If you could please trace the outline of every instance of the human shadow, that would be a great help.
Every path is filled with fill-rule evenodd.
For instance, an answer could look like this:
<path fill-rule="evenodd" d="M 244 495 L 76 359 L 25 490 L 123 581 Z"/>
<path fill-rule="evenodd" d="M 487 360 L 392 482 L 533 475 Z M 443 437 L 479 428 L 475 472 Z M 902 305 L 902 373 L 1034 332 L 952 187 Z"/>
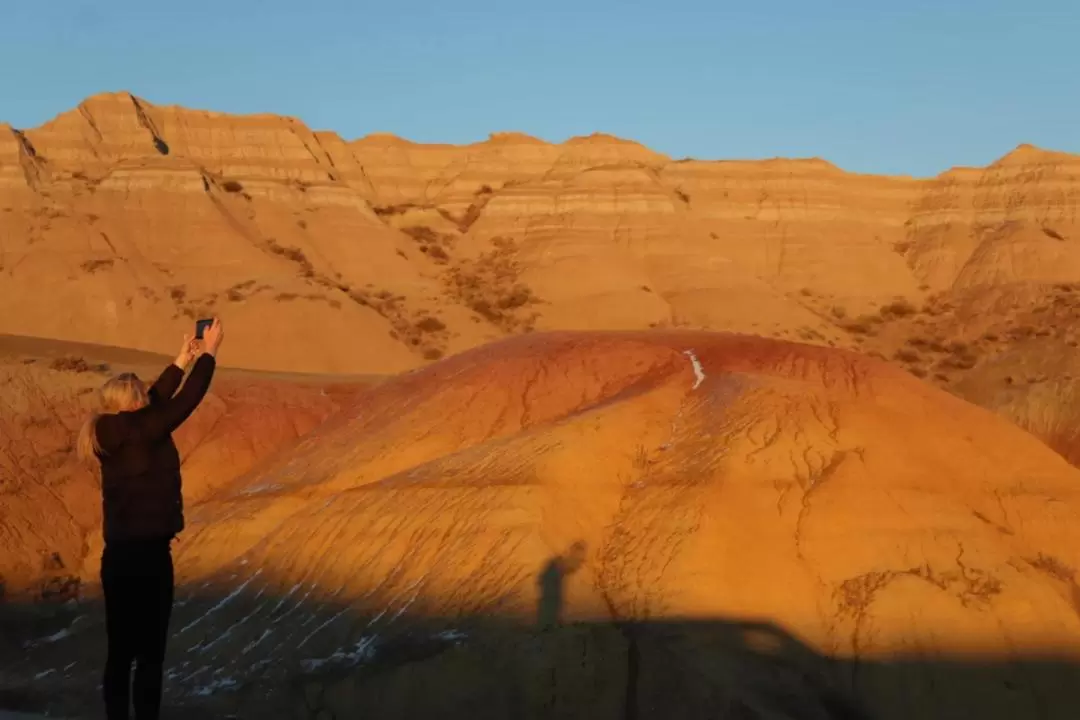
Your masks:
<path fill-rule="evenodd" d="M 552 557 L 544 566 L 538 576 L 539 598 L 537 605 L 537 628 L 550 629 L 561 624 L 564 601 L 565 579 L 579 569 L 585 558 L 586 544 L 578 540 L 563 554 Z"/>

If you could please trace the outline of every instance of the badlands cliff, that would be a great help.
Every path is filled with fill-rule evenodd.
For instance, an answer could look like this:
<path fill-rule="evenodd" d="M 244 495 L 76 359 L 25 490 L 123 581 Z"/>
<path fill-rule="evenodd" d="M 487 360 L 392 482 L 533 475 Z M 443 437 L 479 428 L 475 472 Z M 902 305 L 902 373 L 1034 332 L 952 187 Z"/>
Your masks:
<path fill-rule="evenodd" d="M 673 160 L 630 141 L 599 134 L 556 145 L 509 132 L 469 146 L 418 145 L 386 134 L 350 141 L 274 115 L 241 116 L 157 106 L 124 93 L 95 96 L 37 129 L 0 128 L 0 332 L 103 343 L 163 352 L 192 316 L 215 310 L 231 321 L 234 362 L 244 367 L 317 372 L 394 372 L 510 334 L 536 329 L 640 329 L 654 326 L 730 330 L 852 347 L 861 339 L 837 317 L 872 313 L 901 297 L 919 307 L 931 296 L 968 297 L 985 291 L 1080 281 L 1078 209 L 1080 158 L 1024 146 L 985 169 L 958 169 L 929 180 L 854 175 L 820 160 L 743 162 Z"/>

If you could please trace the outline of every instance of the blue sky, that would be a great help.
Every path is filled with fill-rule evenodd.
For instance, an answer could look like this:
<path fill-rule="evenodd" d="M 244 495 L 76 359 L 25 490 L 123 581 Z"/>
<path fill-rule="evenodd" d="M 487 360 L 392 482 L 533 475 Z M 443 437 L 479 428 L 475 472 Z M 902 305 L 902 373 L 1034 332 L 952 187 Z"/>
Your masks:
<path fill-rule="evenodd" d="M 234 112 L 271 112 L 296 116 L 314 128 L 335 130 L 348 139 L 383 130 L 424 142 L 471 142 L 500 130 L 520 130 L 554 142 L 596 130 L 630 138 L 677 158 L 822 157 L 854 171 L 932 175 L 953 165 L 985 165 L 1022 142 L 1080 153 L 1080 0 L 908 0 L 904 2 L 796 0 L 645 2 L 605 0 L 514 2 L 383 0 L 379 2 L 247 0 L 186 0 L 165 4 L 139 0 L 35 0 L 5 4 L 0 19 L 0 117 L 20 128 L 35 126 L 97 91 L 128 90 L 153 102 Z"/>

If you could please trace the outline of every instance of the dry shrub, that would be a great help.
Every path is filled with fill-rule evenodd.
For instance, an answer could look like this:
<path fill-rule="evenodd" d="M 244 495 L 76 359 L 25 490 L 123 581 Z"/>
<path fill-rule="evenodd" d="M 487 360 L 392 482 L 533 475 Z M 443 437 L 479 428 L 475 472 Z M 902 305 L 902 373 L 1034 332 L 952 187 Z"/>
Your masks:
<path fill-rule="evenodd" d="M 80 266 L 83 271 L 87 273 L 92 274 L 98 270 L 111 268 L 114 263 L 114 258 L 104 258 L 85 261 Z"/>
<path fill-rule="evenodd" d="M 908 301 L 904 299 L 898 299 L 884 306 L 880 310 L 880 315 L 884 318 L 902 318 L 917 313 L 917 309 Z"/>
<path fill-rule="evenodd" d="M 449 261 L 450 257 L 448 253 L 440 246 L 436 245 L 432 245 L 428 246 L 422 246 L 421 251 L 442 264 L 444 264 Z"/>
<path fill-rule="evenodd" d="M 265 243 L 266 247 L 270 252 L 293 262 L 300 266 L 301 274 L 305 277 L 315 277 L 314 267 L 303 251 L 297 247 L 280 245 L 274 238 L 268 238 Z"/>
<path fill-rule="evenodd" d="M 896 351 L 894 358 L 900 362 L 911 363 L 919 362 L 921 358 L 919 354 L 913 350 L 903 348 Z"/>
<path fill-rule="evenodd" d="M 863 315 L 858 318 L 841 324 L 842 328 L 853 334 L 862 335 L 874 334 L 876 331 L 874 327 L 878 318 L 866 315 Z"/>
<path fill-rule="evenodd" d="M 85 373 L 92 372 L 107 373 L 110 369 L 109 365 L 103 363 L 99 364 L 91 364 L 85 358 L 77 356 L 64 356 L 53 360 L 49 363 L 49 367 L 56 371 L 62 372 Z"/>
<path fill-rule="evenodd" d="M 1030 566 L 1043 572 L 1061 581 L 1069 583 L 1075 582 L 1076 571 L 1058 558 L 1040 553 L 1036 558 L 1025 560 Z"/>
<path fill-rule="evenodd" d="M 382 206 L 373 206 L 372 209 L 375 214 L 380 217 L 385 217 L 403 214 L 407 211 L 414 208 L 421 207 L 413 203 L 403 203 L 399 204 Z"/>
<path fill-rule="evenodd" d="M 430 333 L 442 331 L 446 329 L 446 325 L 438 318 L 430 316 L 426 316 L 416 323 L 415 326 L 420 332 Z"/>
<path fill-rule="evenodd" d="M 233 180 L 228 180 L 223 183 L 222 187 L 226 192 L 233 193 L 237 193 L 243 191 L 244 187 L 239 181 Z"/>
<path fill-rule="evenodd" d="M 482 255 L 471 265 L 459 265 L 450 271 L 447 282 L 449 291 L 461 302 L 489 322 L 507 332 L 522 330 L 528 331 L 534 318 L 523 318 L 518 315 L 518 311 L 528 305 L 540 302 L 529 287 L 517 281 L 519 270 L 513 259 L 514 247 L 512 242 L 505 240 L 497 244 L 496 249 Z"/>
<path fill-rule="evenodd" d="M 836 305 L 831 308 L 831 312 L 833 316 L 837 319 L 844 319 L 847 313 L 844 307 Z"/>

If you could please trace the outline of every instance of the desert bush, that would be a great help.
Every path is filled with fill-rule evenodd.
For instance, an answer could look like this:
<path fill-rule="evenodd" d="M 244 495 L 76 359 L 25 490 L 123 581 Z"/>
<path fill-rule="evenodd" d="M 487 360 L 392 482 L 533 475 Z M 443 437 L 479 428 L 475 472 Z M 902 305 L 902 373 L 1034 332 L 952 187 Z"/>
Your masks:
<path fill-rule="evenodd" d="M 908 301 L 904 299 L 898 299 L 884 306 L 879 310 L 882 317 L 894 317 L 899 318 L 908 316 L 916 313 L 917 309 Z"/>
<path fill-rule="evenodd" d="M 440 246 L 436 245 L 432 245 L 428 246 L 423 246 L 420 250 L 437 261 L 445 263 L 449 261 L 450 257 L 448 253 Z"/>
<path fill-rule="evenodd" d="M 110 368 L 108 364 L 91 364 L 85 358 L 77 356 L 65 356 L 51 360 L 49 367 L 55 371 L 80 373 L 95 372 L 103 373 L 108 372 Z"/>
<path fill-rule="evenodd" d="M 293 246 L 284 246 L 280 244 L 273 238 L 267 238 L 266 243 L 267 249 L 274 254 L 282 257 L 299 265 L 301 270 L 301 274 L 305 277 L 314 277 L 315 274 L 313 265 L 302 250 Z"/>
<path fill-rule="evenodd" d="M 911 248 L 913 243 L 909 241 L 898 241 L 893 244 L 893 250 L 898 254 L 903 255 Z"/>
<path fill-rule="evenodd" d="M 903 348 L 896 351 L 894 358 L 900 362 L 911 363 L 917 362 L 921 359 L 919 354 L 913 350 Z"/>
<path fill-rule="evenodd" d="M 107 269 L 113 266 L 114 262 L 114 258 L 104 258 L 85 261 L 80 266 L 84 272 L 92 274 L 98 270 L 103 269 Z"/>
<path fill-rule="evenodd" d="M 290 292 L 280 292 L 274 296 L 274 300 L 278 302 L 282 302 L 291 301 L 296 299 L 300 296 L 296 293 Z"/>
<path fill-rule="evenodd" d="M 690 196 L 684 191 L 680 189 L 676 189 L 674 192 L 679 199 L 684 203 L 689 204 L 690 200 Z"/>
<path fill-rule="evenodd" d="M 401 204 L 378 206 L 372 206 L 372 210 L 377 216 L 382 217 L 392 216 L 402 214 L 411 209 L 418 207 L 415 203 L 401 203 Z"/>
<path fill-rule="evenodd" d="M 468 207 L 465 213 L 457 222 L 458 229 L 462 234 L 466 234 L 479 217 L 483 209 L 485 203 L 479 202 L 475 202 Z"/>
<path fill-rule="evenodd" d="M 1056 240 L 1060 241 L 1064 241 L 1065 237 L 1060 234 L 1059 232 L 1052 228 L 1048 227 L 1042 227 L 1042 232 L 1049 237 Z"/>
<path fill-rule="evenodd" d="M 429 347 L 424 349 L 423 354 L 424 359 L 431 361 L 440 360 L 444 354 L 442 350 L 434 347 Z"/>
<path fill-rule="evenodd" d="M 847 313 L 844 307 L 836 305 L 831 308 L 831 312 L 833 316 L 837 319 L 844 319 Z"/>
<path fill-rule="evenodd" d="M 918 366 L 914 366 L 907 369 L 914 376 L 920 378 L 925 378 L 927 375 L 927 371 L 923 368 Z"/>
<path fill-rule="evenodd" d="M 499 298 L 497 305 L 499 309 L 508 310 L 519 308 L 535 300 L 531 288 L 518 284 L 511 288 L 508 293 Z"/>
<path fill-rule="evenodd" d="M 1058 558 L 1040 553 L 1036 558 L 1026 560 L 1030 566 L 1056 578 L 1061 581 L 1070 583 L 1075 582 L 1076 571 Z"/>
<path fill-rule="evenodd" d="M 297 219 L 297 224 L 300 228 L 305 230 L 308 228 L 308 224 L 306 220 L 304 219 L 299 219 L 298 221 Z"/>
<path fill-rule="evenodd" d="M 222 189 L 230 193 L 237 193 L 243 191 L 244 187 L 239 181 L 233 180 L 227 180 L 222 185 Z"/>
<path fill-rule="evenodd" d="M 865 316 L 861 316 L 860 318 L 844 323 L 841 327 L 851 333 L 859 335 L 874 334 L 873 322 Z"/>
<path fill-rule="evenodd" d="M 438 318 L 430 316 L 426 316 L 416 323 L 415 326 L 419 331 L 427 333 L 438 332 L 446 329 L 446 325 Z"/>
<path fill-rule="evenodd" d="M 429 227 L 425 226 L 410 226 L 402 229 L 402 232 L 411 237 L 415 240 L 422 243 L 438 243 L 440 239 L 439 234 Z"/>
<path fill-rule="evenodd" d="M 177 302 L 183 302 L 187 295 L 186 287 L 182 285 L 169 287 L 169 291 L 170 297 Z"/>

